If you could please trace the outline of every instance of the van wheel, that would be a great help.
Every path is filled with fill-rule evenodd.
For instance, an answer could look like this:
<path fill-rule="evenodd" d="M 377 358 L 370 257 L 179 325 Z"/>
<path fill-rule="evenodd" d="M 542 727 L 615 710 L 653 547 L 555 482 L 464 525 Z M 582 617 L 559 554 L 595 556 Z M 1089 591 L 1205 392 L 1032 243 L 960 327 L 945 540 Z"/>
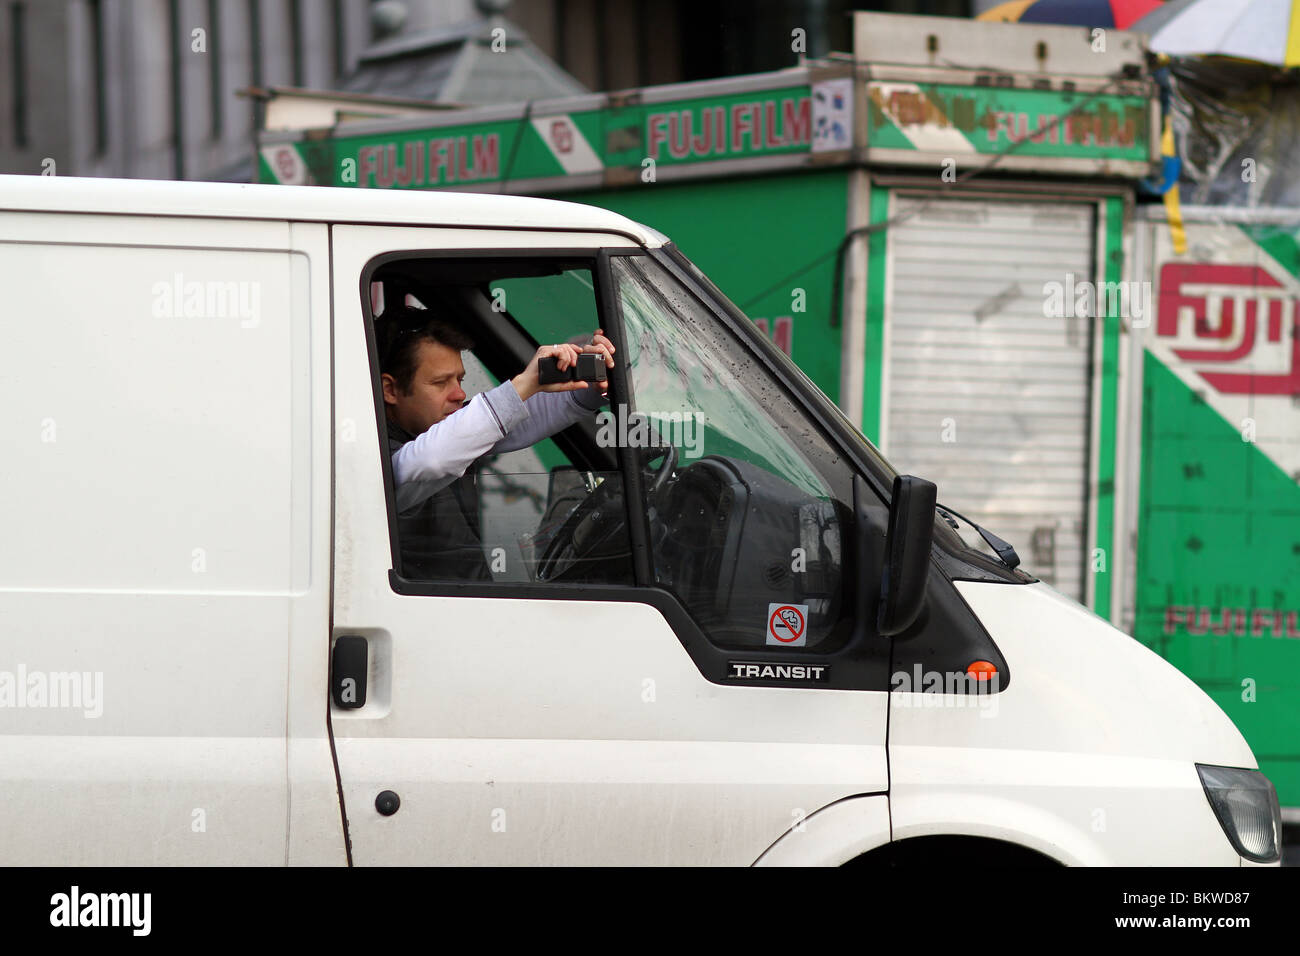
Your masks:
<path fill-rule="evenodd" d="M 849 867 L 894 868 L 929 867 L 959 865 L 1001 868 L 1037 868 L 1061 866 L 1059 862 L 1034 850 L 1004 841 L 979 837 L 956 835 L 936 835 L 909 839 L 888 844 L 853 859 L 843 865 Z"/>

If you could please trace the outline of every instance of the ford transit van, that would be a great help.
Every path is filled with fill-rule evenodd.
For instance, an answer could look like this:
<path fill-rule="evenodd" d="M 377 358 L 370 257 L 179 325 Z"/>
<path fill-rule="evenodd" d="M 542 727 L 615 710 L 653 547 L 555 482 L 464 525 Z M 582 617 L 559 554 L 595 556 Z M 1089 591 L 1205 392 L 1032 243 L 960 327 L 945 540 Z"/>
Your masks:
<path fill-rule="evenodd" d="M 943 488 L 895 471 L 858 429 L 663 235 L 605 210 L 554 201 L 488 195 L 0 176 L 0 423 L 0 859 L 13 864 L 846 864 L 1275 865 L 1281 836 L 1276 795 L 1239 732 L 1208 696 L 1163 659 L 1020 568 L 1014 548 L 943 506 Z M 507 383 L 540 347 L 602 331 L 616 347 L 602 402 L 550 437 L 478 459 L 461 502 L 491 576 L 463 574 L 455 561 L 421 567 L 390 448 L 382 381 L 385 316 L 419 309 L 465 332 L 464 390 L 472 396 Z"/>

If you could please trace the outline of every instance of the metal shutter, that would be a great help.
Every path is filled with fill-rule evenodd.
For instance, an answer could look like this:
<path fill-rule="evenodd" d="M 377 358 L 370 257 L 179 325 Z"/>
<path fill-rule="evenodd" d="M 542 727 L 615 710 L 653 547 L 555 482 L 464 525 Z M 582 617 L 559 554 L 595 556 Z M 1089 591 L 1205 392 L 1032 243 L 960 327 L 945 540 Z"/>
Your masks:
<path fill-rule="evenodd" d="M 1014 544 L 1026 569 L 1079 601 L 1084 597 L 1089 433 L 1091 319 L 1044 317 L 1045 283 L 1092 280 L 1094 269 L 1094 207 L 1089 204 L 915 199 L 896 196 L 892 215 L 916 212 L 890 228 L 885 340 L 887 402 L 881 446 L 897 469 L 936 481 L 940 499 Z M 945 419 L 952 419 L 950 439 L 944 440 Z"/>

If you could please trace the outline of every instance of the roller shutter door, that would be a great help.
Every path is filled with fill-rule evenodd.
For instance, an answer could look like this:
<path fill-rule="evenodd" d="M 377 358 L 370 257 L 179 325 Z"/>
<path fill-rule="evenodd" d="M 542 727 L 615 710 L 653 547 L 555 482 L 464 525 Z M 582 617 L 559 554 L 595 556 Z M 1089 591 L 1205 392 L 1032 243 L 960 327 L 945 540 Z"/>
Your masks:
<path fill-rule="evenodd" d="M 1084 596 L 1090 420 L 1090 318 L 1044 317 L 1045 283 L 1092 280 L 1094 269 L 1094 207 L 1088 204 L 914 199 L 896 196 L 892 215 L 914 213 L 889 228 L 885 356 L 888 368 L 882 448 L 899 470 L 936 481 L 940 499 L 1013 543 L 1026 569 L 1078 600 Z"/>

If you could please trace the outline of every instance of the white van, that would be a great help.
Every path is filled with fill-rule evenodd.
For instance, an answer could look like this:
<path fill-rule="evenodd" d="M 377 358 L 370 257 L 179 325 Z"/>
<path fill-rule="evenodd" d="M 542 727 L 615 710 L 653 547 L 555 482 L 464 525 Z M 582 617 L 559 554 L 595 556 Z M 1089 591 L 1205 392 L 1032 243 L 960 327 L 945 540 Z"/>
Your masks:
<path fill-rule="evenodd" d="M 808 864 L 960 862 L 1087 865 L 1276 863 L 1281 828 L 1276 798 L 1239 731 L 1205 694 L 1164 660 L 984 546 L 970 524 L 936 505 L 933 484 L 896 474 L 864 436 L 659 233 L 594 207 L 505 196 L 0 176 L 0 283 L 7 299 L 0 335 L 0 622 L 0 860 L 14 864 Z M 464 357 L 470 394 L 506 381 L 539 346 L 603 328 L 618 348 L 606 409 L 534 445 L 480 460 L 474 513 L 490 580 L 407 572 L 384 418 L 375 319 L 396 302 L 452 321 L 475 340 Z"/>

